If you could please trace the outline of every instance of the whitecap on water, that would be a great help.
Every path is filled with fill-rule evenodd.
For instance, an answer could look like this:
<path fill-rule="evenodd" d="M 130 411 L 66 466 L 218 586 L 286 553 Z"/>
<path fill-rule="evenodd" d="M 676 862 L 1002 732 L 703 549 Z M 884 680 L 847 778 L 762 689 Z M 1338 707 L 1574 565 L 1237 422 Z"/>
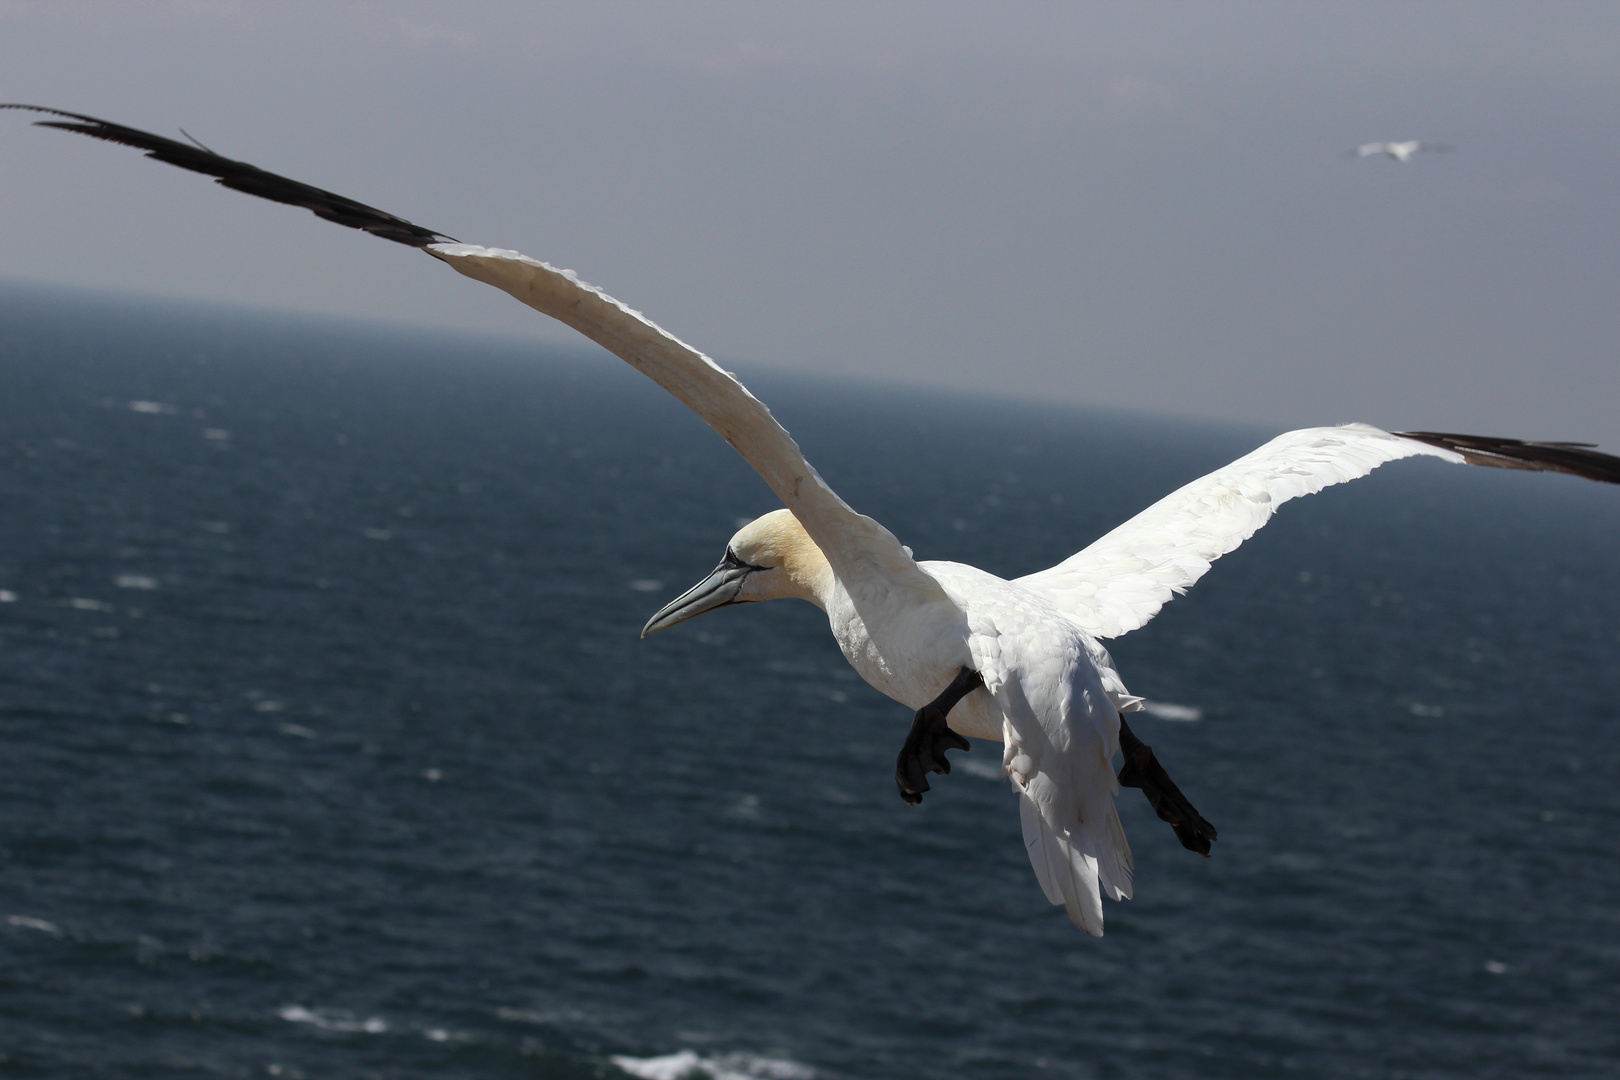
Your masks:
<path fill-rule="evenodd" d="M 1194 722 L 1202 719 L 1202 712 L 1200 708 L 1158 701 L 1144 700 L 1142 703 L 1144 711 L 1150 715 L 1163 720 L 1185 722 Z"/>
<path fill-rule="evenodd" d="M 662 582 L 658 580 L 648 579 L 636 579 L 628 582 L 628 585 L 632 590 L 640 592 L 655 592 L 662 589 Z"/>
<path fill-rule="evenodd" d="M 60 928 L 54 924 L 45 920 L 25 915 L 10 915 L 6 920 L 8 924 L 17 927 L 31 929 L 58 937 L 63 936 Z"/>
<path fill-rule="evenodd" d="M 761 817 L 760 806 L 760 798 L 753 794 L 744 794 L 726 811 L 730 815 L 748 820 L 757 820 Z"/>
<path fill-rule="evenodd" d="M 953 769 L 986 779 L 1000 780 L 1005 778 L 1000 757 L 994 755 L 986 757 L 955 756 L 951 760 Z"/>
<path fill-rule="evenodd" d="M 156 590 L 160 584 L 157 578 L 148 575 L 132 574 L 122 574 L 115 577 L 115 585 L 121 588 L 145 590 Z"/>
<path fill-rule="evenodd" d="M 138 413 L 153 414 L 178 414 L 179 408 L 169 404 L 144 400 L 133 400 L 128 403 L 129 409 Z"/>
<path fill-rule="evenodd" d="M 277 1015 L 288 1022 L 305 1023 L 327 1030 L 373 1034 L 385 1033 L 388 1029 L 388 1024 L 380 1018 L 373 1017 L 360 1019 L 345 1010 L 321 1008 L 310 1009 L 297 1005 L 288 1005 L 278 1010 Z"/>
<path fill-rule="evenodd" d="M 816 1073 L 811 1067 L 788 1059 L 740 1053 L 726 1054 L 715 1057 L 702 1057 L 690 1050 L 683 1050 L 673 1054 L 647 1058 L 616 1056 L 610 1058 L 610 1062 L 629 1075 L 646 1080 L 814 1080 Z"/>

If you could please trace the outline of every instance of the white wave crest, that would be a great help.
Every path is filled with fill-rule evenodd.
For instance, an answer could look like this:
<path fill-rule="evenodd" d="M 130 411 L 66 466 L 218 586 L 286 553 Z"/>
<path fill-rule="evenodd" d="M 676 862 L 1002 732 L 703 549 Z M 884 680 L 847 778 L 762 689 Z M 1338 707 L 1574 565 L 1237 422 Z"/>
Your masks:
<path fill-rule="evenodd" d="M 1156 718 L 1169 721 L 1194 722 L 1201 720 L 1203 715 L 1202 710 L 1196 707 L 1149 700 L 1144 700 L 1142 704 L 1143 710 Z"/>
<path fill-rule="evenodd" d="M 702 1057 L 690 1050 L 683 1050 L 673 1054 L 647 1058 L 615 1056 L 609 1060 L 621 1070 L 641 1080 L 815 1080 L 815 1071 L 807 1065 L 787 1059 L 740 1053 L 726 1054 L 711 1058 Z"/>
<path fill-rule="evenodd" d="M 278 1010 L 278 1016 L 284 1020 L 296 1023 L 306 1023 L 327 1030 L 381 1034 L 388 1030 L 388 1024 L 380 1018 L 373 1017 L 361 1019 L 344 1010 L 322 1008 L 310 1009 L 297 1005 L 288 1005 Z"/>
<path fill-rule="evenodd" d="M 1001 780 L 1005 778 L 1000 757 L 992 758 L 966 757 L 959 755 L 951 760 L 953 767 L 971 775 L 993 780 Z"/>

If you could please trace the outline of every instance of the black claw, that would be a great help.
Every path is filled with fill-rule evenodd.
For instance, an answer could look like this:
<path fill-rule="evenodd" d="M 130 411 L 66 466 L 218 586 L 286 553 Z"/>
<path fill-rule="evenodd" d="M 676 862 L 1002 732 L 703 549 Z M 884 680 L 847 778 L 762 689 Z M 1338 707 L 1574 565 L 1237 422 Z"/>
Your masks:
<path fill-rule="evenodd" d="M 1126 759 L 1117 777 L 1121 786 L 1141 788 L 1160 819 L 1170 824 L 1182 846 L 1205 857 L 1209 856 L 1211 845 L 1217 838 L 1216 828 L 1202 817 L 1176 786 L 1154 756 L 1151 748 L 1136 738 L 1121 718 L 1120 743 Z"/>
<path fill-rule="evenodd" d="M 948 727 L 947 714 L 962 698 L 983 685 L 982 679 L 976 671 L 963 667 L 947 689 L 932 702 L 917 711 L 910 731 L 896 760 L 895 779 L 901 796 L 908 805 L 918 805 L 922 800 L 922 793 L 930 790 L 925 774 L 949 774 L 951 767 L 945 752 L 950 749 L 971 750 L 970 741 Z"/>
<path fill-rule="evenodd" d="M 967 739 L 950 729 L 943 711 L 931 704 L 916 712 L 911 730 L 897 758 L 895 774 L 897 786 L 903 799 L 912 806 L 921 802 L 923 792 L 930 790 L 926 774 L 948 775 L 951 767 L 945 752 L 949 749 L 970 750 L 970 745 Z"/>

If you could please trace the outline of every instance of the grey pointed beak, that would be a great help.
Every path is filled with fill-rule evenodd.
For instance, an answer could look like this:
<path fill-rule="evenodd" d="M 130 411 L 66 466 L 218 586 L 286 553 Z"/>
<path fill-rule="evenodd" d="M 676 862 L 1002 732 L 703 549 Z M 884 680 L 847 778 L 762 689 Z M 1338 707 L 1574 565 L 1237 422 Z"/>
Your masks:
<path fill-rule="evenodd" d="M 742 562 L 728 551 L 726 557 L 709 576 L 662 608 L 649 619 L 641 633 L 642 638 L 706 612 L 735 602 L 746 577 L 759 568 Z"/>

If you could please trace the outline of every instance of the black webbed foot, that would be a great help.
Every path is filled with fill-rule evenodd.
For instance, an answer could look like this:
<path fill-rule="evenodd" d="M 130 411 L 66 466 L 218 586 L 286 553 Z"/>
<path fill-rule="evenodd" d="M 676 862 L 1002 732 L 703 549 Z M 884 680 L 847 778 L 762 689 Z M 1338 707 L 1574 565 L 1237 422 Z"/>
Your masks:
<path fill-rule="evenodd" d="M 1151 748 L 1134 735 L 1121 717 L 1119 738 L 1125 761 L 1117 777 L 1121 787 L 1134 787 L 1142 790 L 1160 819 L 1170 824 L 1182 846 L 1205 857 L 1209 857 L 1211 845 L 1217 838 L 1216 828 L 1203 818 L 1180 791 L 1156 759 Z"/>
<path fill-rule="evenodd" d="M 930 790 L 926 774 L 949 774 L 950 763 L 946 756 L 947 749 L 971 750 L 967 739 L 949 728 L 944 711 L 932 703 L 916 711 L 911 729 L 897 758 L 895 777 L 901 796 L 908 804 L 915 805 L 922 801 L 922 793 Z"/>
<path fill-rule="evenodd" d="M 896 760 L 895 779 L 901 796 L 907 804 L 916 805 L 922 801 L 922 793 L 930 790 L 925 774 L 948 774 L 951 768 L 945 752 L 953 748 L 967 751 L 971 749 L 967 739 L 949 728 L 946 715 L 962 698 L 983 685 L 982 677 L 976 671 L 963 667 L 949 686 L 933 701 L 916 712 L 911 729 Z"/>

